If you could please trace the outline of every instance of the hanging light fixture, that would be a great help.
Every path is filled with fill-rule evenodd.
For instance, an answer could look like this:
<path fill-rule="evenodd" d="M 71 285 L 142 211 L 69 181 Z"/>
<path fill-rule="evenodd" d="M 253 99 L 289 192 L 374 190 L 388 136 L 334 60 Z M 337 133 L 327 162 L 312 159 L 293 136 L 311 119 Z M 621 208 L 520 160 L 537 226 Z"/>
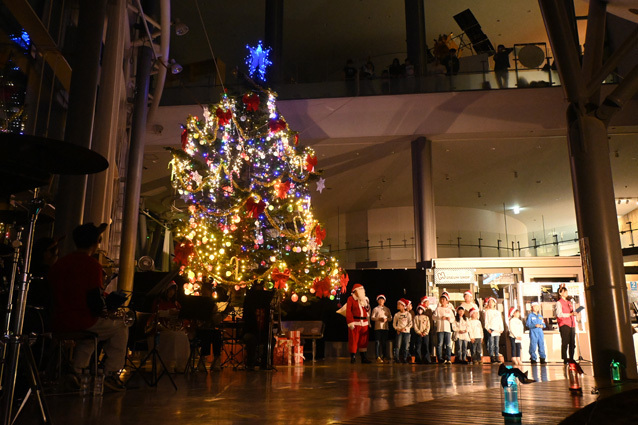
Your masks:
<path fill-rule="evenodd" d="M 183 67 L 173 59 L 171 59 L 170 62 L 170 67 L 171 73 L 176 75 L 177 74 L 181 73 L 183 71 Z"/>
<path fill-rule="evenodd" d="M 175 33 L 177 36 L 181 36 L 185 35 L 189 32 L 190 28 L 187 25 L 180 21 L 180 19 L 176 18 L 174 22 L 174 29 Z"/>

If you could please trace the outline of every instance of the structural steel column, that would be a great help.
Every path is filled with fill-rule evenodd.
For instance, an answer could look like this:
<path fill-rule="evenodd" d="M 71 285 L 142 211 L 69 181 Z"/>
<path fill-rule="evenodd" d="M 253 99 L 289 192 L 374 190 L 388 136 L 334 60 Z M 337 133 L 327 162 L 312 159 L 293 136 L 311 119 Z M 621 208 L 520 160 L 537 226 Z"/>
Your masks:
<path fill-rule="evenodd" d="M 414 217 L 415 234 L 416 262 L 418 267 L 424 263 L 430 261 L 437 256 L 435 210 L 433 181 L 432 170 L 432 142 L 423 137 L 421 137 L 411 142 L 412 169 L 413 189 Z"/>
<path fill-rule="evenodd" d="M 609 365 L 612 360 L 620 361 L 627 369 L 629 375 L 636 377 L 636 364 L 631 331 L 631 323 L 622 253 L 614 197 L 612 173 L 609 158 L 609 147 L 606 127 L 600 120 L 594 117 L 583 115 L 573 105 L 568 108 L 568 136 L 572 181 L 579 235 L 588 244 L 590 268 L 586 288 L 592 351 L 594 366 L 594 372 L 597 377 L 609 375 Z M 587 253 L 581 249 L 581 256 Z"/>
<path fill-rule="evenodd" d="M 126 22 L 126 0 L 116 0 L 108 8 L 108 23 L 102 71 L 100 96 L 97 107 L 96 116 L 100 117 L 95 124 L 92 148 L 109 160 L 110 168 L 102 172 L 90 175 L 88 179 L 85 212 L 86 221 L 92 221 L 96 223 L 108 222 L 111 216 L 113 175 L 116 160 L 115 156 L 119 133 L 118 133 L 121 100 L 122 70 L 124 51 L 124 26 Z M 103 239 L 108 240 L 108 235 L 104 234 Z"/>
<path fill-rule="evenodd" d="M 266 0 L 265 13 L 265 47 L 269 47 L 272 49 L 270 57 L 272 64 L 271 70 L 269 74 L 270 80 L 274 82 L 279 82 L 283 80 L 283 65 L 282 61 L 283 39 L 283 26 L 284 0 Z"/>
<path fill-rule="evenodd" d="M 405 0 L 406 39 L 407 45 L 407 55 L 416 68 L 417 75 L 425 75 L 426 67 L 426 49 L 427 51 L 426 40 L 425 11 L 424 0 Z"/>
<path fill-rule="evenodd" d="M 141 46 L 138 53 L 138 64 L 136 76 L 136 89 L 132 119 L 131 138 L 126 176 L 126 184 L 122 225 L 122 231 L 120 257 L 120 275 L 118 285 L 120 289 L 132 292 L 135 263 L 135 252 L 137 237 L 141 184 L 143 168 L 143 160 L 148 110 L 147 106 L 149 89 L 150 74 L 153 56 L 151 47 Z"/>
<path fill-rule="evenodd" d="M 599 104 L 588 103 L 595 99 L 585 89 L 587 80 L 591 78 L 602 62 L 602 49 L 594 47 L 585 53 L 584 68 L 579 65 L 577 48 L 573 42 L 567 17 L 568 9 L 563 1 L 549 0 L 538 0 L 562 82 L 570 102 L 567 113 L 568 137 L 572 182 L 579 235 L 581 239 L 581 255 L 583 259 L 586 289 L 594 373 L 597 378 L 610 378 L 610 361 L 615 360 L 622 362 L 630 379 L 638 377 L 633 343 L 625 275 L 615 206 L 613 182 L 609 154 L 608 136 L 605 122 L 594 115 Z M 591 0 L 586 45 L 596 46 L 593 37 L 604 37 L 604 19 L 597 15 L 605 13 L 604 3 L 599 0 Z"/>
<path fill-rule="evenodd" d="M 78 43 L 72 63 L 73 71 L 69 96 L 69 106 L 66 122 L 65 141 L 87 148 L 91 148 L 92 134 L 94 121 L 102 44 L 103 30 L 106 17 L 106 8 L 107 0 L 81 0 L 79 20 L 77 33 Z M 61 252 L 65 253 L 74 249 L 71 235 L 74 228 L 82 223 L 83 219 L 87 176 L 65 176 L 60 177 L 56 201 L 56 233 L 67 236 L 62 242 Z"/>

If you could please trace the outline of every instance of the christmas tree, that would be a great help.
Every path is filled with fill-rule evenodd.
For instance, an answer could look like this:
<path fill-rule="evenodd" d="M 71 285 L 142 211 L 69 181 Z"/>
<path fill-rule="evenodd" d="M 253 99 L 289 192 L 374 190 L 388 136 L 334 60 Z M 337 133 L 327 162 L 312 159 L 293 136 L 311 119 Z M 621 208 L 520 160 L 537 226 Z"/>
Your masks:
<path fill-rule="evenodd" d="M 253 83 L 249 89 L 234 96 L 224 92 L 219 103 L 204 108 L 203 118 L 189 116 L 182 133 L 182 149 L 172 149 L 173 157 L 171 163 L 173 185 L 189 206 L 189 219 L 176 229 L 176 260 L 180 265 L 180 273 L 189 280 L 184 286 L 186 294 L 197 294 L 203 282 L 240 289 L 262 280 L 269 287 L 288 292 L 293 301 L 311 295 L 332 297 L 347 284 L 347 276 L 340 269 L 337 260 L 321 252 L 325 230 L 313 216 L 309 184 L 319 178 L 316 155 L 310 147 L 300 147 L 298 134 L 291 130 L 276 106 L 276 93 Z M 252 76 L 263 78 L 268 52 L 259 43 L 247 60 Z"/>

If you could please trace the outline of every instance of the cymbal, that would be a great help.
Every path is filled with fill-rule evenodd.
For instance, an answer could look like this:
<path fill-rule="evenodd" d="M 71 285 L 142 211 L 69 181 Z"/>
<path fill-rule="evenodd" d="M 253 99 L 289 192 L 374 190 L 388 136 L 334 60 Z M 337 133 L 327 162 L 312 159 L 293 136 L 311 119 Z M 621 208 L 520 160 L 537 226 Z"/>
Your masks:
<path fill-rule="evenodd" d="M 79 175 L 97 173 L 108 168 L 108 161 L 101 155 L 89 149 L 62 141 L 33 136 L 4 133 L 0 133 L 0 170 L 8 165 L 15 164 L 20 168 L 26 168 L 30 171 L 39 173 L 38 180 L 42 178 L 44 173 L 70 175 Z M 15 165 L 9 172 L 16 168 Z"/>

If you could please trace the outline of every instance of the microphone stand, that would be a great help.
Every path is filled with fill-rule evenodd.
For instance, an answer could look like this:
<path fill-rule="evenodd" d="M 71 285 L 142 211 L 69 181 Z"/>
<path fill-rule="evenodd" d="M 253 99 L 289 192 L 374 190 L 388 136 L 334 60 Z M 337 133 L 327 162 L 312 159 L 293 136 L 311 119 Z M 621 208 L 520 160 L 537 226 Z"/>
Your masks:
<path fill-rule="evenodd" d="M 575 348 L 577 349 L 578 355 L 578 361 L 581 362 L 594 363 L 590 360 L 587 360 L 582 357 L 581 347 L 580 340 L 580 332 L 578 332 L 578 329 L 576 325 L 576 316 L 572 316 L 572 318 L 574 326 L 574 331 L 576 335 L 575 342 L 576 340 L 576 344 Z M 572 296 L 571 300 L 572 310 L 574 312 L 576 311 L 575 306 L 574 299 Z"/>
<path fill-rule="evenodd" d="M 31 387 L 23 403 L 25 404 L 29 395 L 34 392 L 38 402 L 43 423 L 51 423 L 47 405 L 44 399 L 42 387 L 33 355 L 28 343 L 28 337 L 22 334 L 28 291 L 31 278 L 30 271 L 30 266 L 35 226 L 38 216 L 45 203 L 39 196 L 39 188 L 35 188 L 34 197 L 31 203 L 29 228 L 26 235 L 26 242 L 23 267 L 19 289 L 17 295 L 18 302 L 15 317 L 7 316 L 12 322 L 5 325 L 10 331 L 2 337 L 8 349 L 8 373 L 4 378 L 6 382 L 3 386 L 3 408 L 4 416 L 3 425 L 12 425 L 15 419 L 12 415 L 16 382 L 20 356 L 24 356 L 27 363 Z"/>
<path fill-rule="evenodd" d="M 18 266 L 20 262 L 20 249 L 22 245 L 21 239 L 24 228 L 19 226 L 17 230 L 16 238 L 12 244 L 14 251 L 8 297 L 3 331 L 2 335 L 5 342 L 9 340 L 11 332 L 11 318 L 13 310 L 13 301 L 16 278 L 18 271 Z M 4 375 L 6 360 L 7 348 L 7 344 L 3 343 L 1 348 L 0 369 L 0 390 L 3 390 Z"/>

